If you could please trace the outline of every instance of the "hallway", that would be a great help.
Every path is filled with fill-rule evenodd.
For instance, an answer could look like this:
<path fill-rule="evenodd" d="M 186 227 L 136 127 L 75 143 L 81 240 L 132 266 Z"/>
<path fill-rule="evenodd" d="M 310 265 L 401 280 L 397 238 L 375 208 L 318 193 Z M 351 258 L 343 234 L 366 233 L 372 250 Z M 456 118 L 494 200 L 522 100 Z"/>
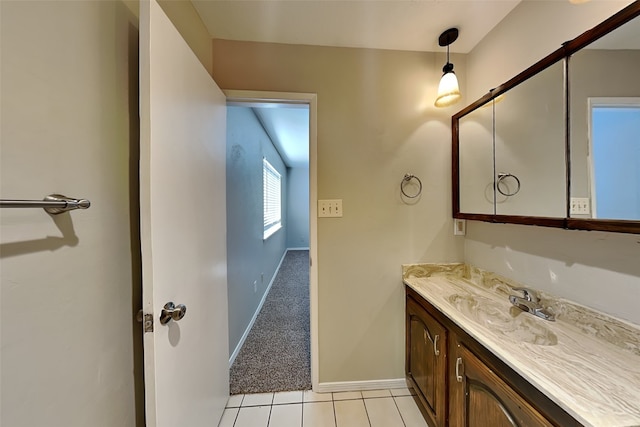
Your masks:
<path fill-rule="evenodd" d="M 230 370 L 230 394 L 259 393 L 298 390 L 309 390 L 311 386 L 310 357 L 309 273 L 309 250 L 289 250 L 284 257 L 265 302 L 244 344 Z"/>

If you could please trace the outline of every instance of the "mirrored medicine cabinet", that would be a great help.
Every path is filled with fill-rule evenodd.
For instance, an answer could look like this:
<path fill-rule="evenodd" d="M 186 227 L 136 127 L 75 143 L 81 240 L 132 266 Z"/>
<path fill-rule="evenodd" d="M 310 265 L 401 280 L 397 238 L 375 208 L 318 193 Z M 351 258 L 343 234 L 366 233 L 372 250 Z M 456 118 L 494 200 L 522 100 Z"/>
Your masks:
<path fill-rule="evenodd" d="M 452 166 L 454 218 L 492 222 L 536 225 L 571 229 L 598 230 L 640 234 L 640 1 L 636 1 L 600 24 L 563 46 L 529 68 L 452 116 L 453 150 Z"/>

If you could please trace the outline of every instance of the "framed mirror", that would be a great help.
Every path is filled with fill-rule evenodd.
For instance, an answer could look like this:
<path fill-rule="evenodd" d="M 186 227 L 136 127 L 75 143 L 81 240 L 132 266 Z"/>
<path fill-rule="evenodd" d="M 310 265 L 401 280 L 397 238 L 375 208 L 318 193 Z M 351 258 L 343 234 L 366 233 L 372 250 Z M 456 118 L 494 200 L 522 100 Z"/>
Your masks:
<path fill-rule="evenodd" d="M 570 218 L 640 221 L 640 76 L 640 17 L 636 17 L 602 37 L 585 46 L 571 56 L 568 76 L 569 90 L 571 173 Z"/>
<path fill-rule="evenodd" d="M 493 103 L 492 100 L 461 118 L 459 122 L 459 136 L 460 143 L 459 147 L 460 183 L 459 187 L 460 201 L 460 211 L 465 213 L 474 214 L 495 215 L 494 164 L 493 154 L 494 150 Z"/>
<path fill-rule="evenodd" d="M 570 41 L 543 59 L 459 112 L 452 117 L 453 153 L 452 159 L 453 205 L 454 218 L 589 230 L 599 230 L 640 234 L 640 77 L 640 1 L 636 1 L 589 31 Z M 483 150 L 491 144 L 490 154 Z M 487 166 L 491 155 L 491 167 Z"/>
<path fill-rule="evenodd" d="M 566 149 L 566 123 L 564 95 L 564 53 L 560 49 L 489 93 L 452 117 L 453 147 L 453 205 L 455 218 L 470 219 L 493 222 L 529 224 L 534 217 L 537 225 L 563 227 L 566 214 L 567 174 L 565 153 Z"/>
<path fill-rule="evenodd" d="M 495 100 L 495 163 L 496 215 L 530 216 L 564 218 L 566 214 L 566 181 L 564 91 L 564 61 L 558 61 L 514 87 Z"/>

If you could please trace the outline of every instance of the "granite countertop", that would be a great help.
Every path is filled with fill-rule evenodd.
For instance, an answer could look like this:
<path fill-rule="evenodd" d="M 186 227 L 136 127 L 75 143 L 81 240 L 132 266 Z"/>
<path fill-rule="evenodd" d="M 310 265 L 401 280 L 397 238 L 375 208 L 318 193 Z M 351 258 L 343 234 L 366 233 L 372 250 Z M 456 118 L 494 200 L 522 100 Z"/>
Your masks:
<path fill-rule="evenodd" d="M 548 397 L 585 426 L 602 427 L 621 427 L 640 426 L 640 326 L 617 319 L 583 306 L 540 292 L 541 302 L 556 315 L 556 321 L 546 321 L 512 306 L 507 298 L 512 288 L 522 285 L 501 276 L 463 264 L 417 264 L 403 266 L 403 281 Z"/>

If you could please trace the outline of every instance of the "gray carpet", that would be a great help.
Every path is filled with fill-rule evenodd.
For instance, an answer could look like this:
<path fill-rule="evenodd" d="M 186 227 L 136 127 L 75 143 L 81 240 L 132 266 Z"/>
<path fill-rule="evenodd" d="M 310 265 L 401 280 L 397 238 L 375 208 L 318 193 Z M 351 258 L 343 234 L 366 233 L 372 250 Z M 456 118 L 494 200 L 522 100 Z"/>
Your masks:
<path fill-rule="evenodd" d="M 310 363 L 310 325 L 309 302 L 309 250 L 288 251 L 283 261 L 263 306 L 253 326 L 230 371 L 230 394 L 240 394 L 300 390 L 311 390 Z"/>

